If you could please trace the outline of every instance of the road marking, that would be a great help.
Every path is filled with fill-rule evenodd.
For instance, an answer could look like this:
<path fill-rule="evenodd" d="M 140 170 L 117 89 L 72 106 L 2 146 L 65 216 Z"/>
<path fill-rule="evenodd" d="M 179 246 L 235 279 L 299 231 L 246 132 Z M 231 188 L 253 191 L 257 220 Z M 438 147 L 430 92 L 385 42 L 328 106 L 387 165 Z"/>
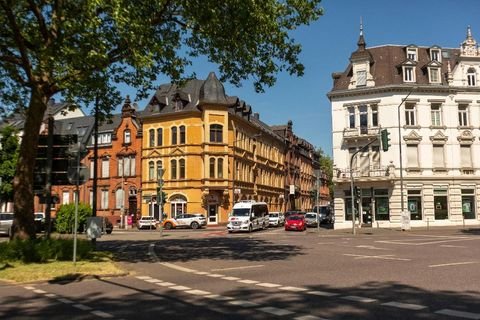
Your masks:
<path fill-rule="evenodd" d="M 172 289 L 180 291 L 191 290 L 191 288 L 184 286 L 179 285 L 175 286 L 171 286 L 170 289 Z"/>
<path fill-rule="evenodd" d="M 56 298 L 57 296 L 57 295 L 52 293 L 48 293 L 44 295 L 50 298 Z"/>
<path fill-rule="evenodd" d="M 244 307 L 256 307 L 260 305 L 258 304 L 253 302 L 242 300 L 231 300 L 233 301 L 228 301 L 228 304 Z"/>
<path fill-rule="evenodd" d="M 414 310 L 421 310 L 427 308 L 427 306 L 420 305 L 416 304 L 403 303 L 392 301 L 391 302 L 383 303 L 381 305 L 394 307 L 403 309 Z"/>
<path fill-rule="evenodd" d="M 411 259 L 403 258 L 397 258 L 392 256 L 394 255 L 375 255 L 371 256 L 367 255 L 347 254 L 344 254 L 342 255 L 356 257 L 356 259 L 379 259 L 388 260 L 407 261 L 411 261 Z"/>
<path fill-rule="evenodd" d="M 309 289 L 298 287 L 287 286 L 283 287 L 280 287 L 279 289 L 287 291 L 298 292 L 306 291 Z"/>
<path fill-rule="evenodd" d="M 24 288 L 28 290 L 34 290 L 37 288 L 29 286 L 25 286 Z"/>
<path fill-rule="evenodd" d="M 232 297 L 217 295 L 219 294 L 211 294 L 213 295 L 208 295 L 204 297 L 212 299 L 219 301 L 224 301 L 233 300 L 233 298 Z"/>
<path fill-rule="evenodd" d="M 419 239 L 397 240 L 385 240 L 377 241 L 375 242 L 382 243 L 394 244 L 407 245 L 411 245 L 415 246 L 426 245 L 443 243 L 447 242 L 466 241 L 477 240 L 480 238 L 466 238 L 468 237 L 460 238 L 448 238 L 444 237 L 444 240 L 439 240 L 423 242 L 413 242 L 416 241 L 425 241 L 425 239 Z"/>
<path fill-rule="evenodd" d="M 233 277 L 229 276 L 231 277 L 224 277 L 221 279 L 232 281 L 240 280 L 241 279 L 237 277 Z"/>
<path fill-rule="evenodd" d="M 355 247 L 360 248 L 362 248 L 374 250 L 391 250 L 386 248 L 381 248 L 370 245 L 359 245 Z"/>
<path fill-rule="evenodd" d="M 322 291 L 308 291 L 307 294 L 311 294 L 314 295 L 330 297 L 333 296 L 337 296 L 340 294 L 328 292 Z"/>
<path fill-rule="evenodd" d="M 480 319 L 480 314 L 478 313 L 474 313 L 462 311 L 453 310 L 449 309 L 443 309 L 438 311 L 437 311 L 434 313 L 444 315 L 458 317 L 468 319 Z"/>
<path fill-rule="evenodd" d="M 162 280 L 156 279 L 145 279 L 146 282 L 152 283 L 156 283 L 163 282 Z"/>
<path fill-rule="evenodd" d="M 251 280 L 240 280 L 237 282 L 248 284 L 254 284 L 259 283 L 259 281 Z"/>
<path fill-rule="evenodd" d="M 178 266 L 174 264 L 166 262 L 162 262 L 164 263 L 160 263 L 161 265 L 174 269 L 185 272 L 188 272 L 193 273 L 198 271 L 196 270 L 184 267 Z"/>
<path fill-rule="evenodd" d="M 283 316 L 292 314 L 295 313 L 289 310 L 272 307 L 264 307 L 262 308 L 258 308 L 257 310 L 267 313 L 269 313 L 278 316 Z"/>
<path fill-rule="evenodd" d="M 156 285 L 163 286 L 165 287 L 175 285 L 174 283 L 167 282 L 164 282 L 160 283 L 156 283 Z"/>
<path fill-rule="evenodd" d="M 198 272 L 194 272 L 195 274 L 200 275 L 205 275 L 210 273 L 202 271 L 200 272 L 199 270 Z"/>
<path fill-rule="evenodd" d="M 46 291 L 39 289 L 34 289 L 33 292 L 41 294 L 43 294 L 48 293 Z"/>
<path fill-rule="evenodd" d="M 325 320 L 327 319 L 311 315 L 306 315 L 297 317 L 293 318 L 296 320 Z"/>
<path fill-rule="evenodd" d="M 81 310 L 85 311 L 89 311 L 93 309 L 92 308 L 88 306 L 81 304 L 74 304 L 73 307 L 74 307 Z"/>
<path fill-rule="evenodd" d="M 207 274 L 207 276 L 215 278 L 225 277 L 225 275 L 217 274 Z"/>
<path fill-rule="evenodd" d="M 101 311 L 95 310 L 96 311 L 91 311 L 90 313 L 100 317 L 103 318 L 113 318 L 115 317 L 111 314 Z"/>
<path fill-rule="evenodd" d="M 282 285 L 270 283 L 258 283 L 255 285 L 260 286 L 270 288 L 280 287 Z"/>
<path fill-rule="evenodd" d="M 68 299 L 64 298 L 58 298 L 57 300 L 63 303 L 68 304 L 73 304 L 74 302 Z"/>
<path fill-rule="evenodd" d="M 340 298 L 342 298 L 343 299 L 358 302 L 367 303 L 371 303 L 377 301 L 377 299 L 368 298 L 364 297 L 356 296 L 345 296 Z"/>
<path fill-rule="evenodd" d="M 235 270 L 246 269 L 251 268 L 255 268 L 264 267 L 264 265 L 252 265 L 250 266 L 233 267 L 227 268 L 215 269 L 211 269 L 211 271 L 218 271 Z"/>
<path fill-rule="evenodd" d="M 191 294 L 196 295 L 210 295 L 211 293 L 211 292 L 200 290 L 190 290 L 185 292 Z"/>
<path fill-rule="evenodd" d="M 136 276 L 137 279 L 143 280 L 152 279 L 150 276 Z"/>
<path fill-rule="evenodd" d="M 471 262 L 463 262 L 451 263 L 441 264 L 433 265 L 429 265 L 430 268 L 440 267 L 453 266 L 460 265 L 475 264 L 479 262 L 469 261 Z"/>
<path fill-rule="evenodd" d="M 466 248 L 466 246 L 462 246 L 450 245 L 440 245 L 440 247 L 453 248 Z"/>

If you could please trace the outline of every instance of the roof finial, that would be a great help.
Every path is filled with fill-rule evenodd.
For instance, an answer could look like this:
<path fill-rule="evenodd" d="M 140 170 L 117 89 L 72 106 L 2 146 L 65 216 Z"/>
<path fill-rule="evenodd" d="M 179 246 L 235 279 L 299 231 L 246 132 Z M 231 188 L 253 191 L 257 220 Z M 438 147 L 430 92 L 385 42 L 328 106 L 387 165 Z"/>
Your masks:
<path fill-rule="evenodd" d="M 360 18 L 360 32 L 359 39 L 357 43 L 358 47 L 357 51 L 364 51 L 366 47 L 366 45 L 363 33 L 363 20 L 361 16 Z"/>
<path fill-rule="evenodd" d="M 362 15 L 360 18 L 360 36 L 363 36 L 363 26 Z"/>
<path fill-rule="evenodd" d="M 471 39 L 472 38 L 471 27 L 469 24 L 467 27 L 467 39 Z"/>

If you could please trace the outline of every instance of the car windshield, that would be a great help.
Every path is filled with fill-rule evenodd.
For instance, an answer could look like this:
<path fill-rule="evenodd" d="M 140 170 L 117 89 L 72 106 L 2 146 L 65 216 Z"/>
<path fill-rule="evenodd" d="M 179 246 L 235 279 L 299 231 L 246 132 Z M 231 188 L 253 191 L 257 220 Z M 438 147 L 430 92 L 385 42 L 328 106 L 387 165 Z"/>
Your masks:
<path fill-rule="evenodd" d="M 316 214 L 314 213 L 307 213 L 306 216 L 306 218 L 316 218 Z"/>
<path fill-rule="evenodd" d="M 248 208 L 243 208 L 239 209 L 233 209 L 232 216 L 243 217 L 248 217 L 250 214 L 250 209 Z"/>
<path fill-rule="evenodd" d="M 37 213 L 33 216 L 35 216 L 35 219 L 43 219 L 43 214 L 41 213 Z"/>
<path fill-rule="evenodd" d="M 277 213 L 270 213 L 269 216 L 272 217 L 277 217 L 280 215 Z"/>
<path fill-rule="evenodd" d="M 300 216 L 295 215 L 293 216 L 288 217 L 288 220 L 302 220 L 302 217 Z"/>

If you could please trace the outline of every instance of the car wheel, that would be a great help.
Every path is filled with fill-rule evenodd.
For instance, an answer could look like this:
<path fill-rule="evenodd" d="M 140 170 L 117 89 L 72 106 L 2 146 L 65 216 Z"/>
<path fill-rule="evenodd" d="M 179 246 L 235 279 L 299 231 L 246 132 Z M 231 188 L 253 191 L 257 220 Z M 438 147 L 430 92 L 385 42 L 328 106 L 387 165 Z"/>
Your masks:
<path fill-rule="evenodd" d="M 111 234 L 112 232 L 112 230 L 107 230 L 106 232 L 107 234 Z"/>
<path fill-rule="evenodd" d="M 164 228 L 170 230 L 168 229 L 172 229 L 173 226 L 170 222 L 166 222 L 168 223 L 165 223 Z"/>
<path fill-rule="evenodd" d="M 198 223 L 194 221 L 194 222 L 191 223 L 190 227 L 193 229 L 198 229 L 199 228 L 199 224 Z"/>
<path fill-rule="evenodd" d="M 248 230 L 249 233 L 253 232 L 252 231 L 252 226 L 250 223 Z"/>
<path fill-rule="evenodd" d="M 228 230 L 228 233 L 231 234 L 233 232 L 230 230 Z"/>

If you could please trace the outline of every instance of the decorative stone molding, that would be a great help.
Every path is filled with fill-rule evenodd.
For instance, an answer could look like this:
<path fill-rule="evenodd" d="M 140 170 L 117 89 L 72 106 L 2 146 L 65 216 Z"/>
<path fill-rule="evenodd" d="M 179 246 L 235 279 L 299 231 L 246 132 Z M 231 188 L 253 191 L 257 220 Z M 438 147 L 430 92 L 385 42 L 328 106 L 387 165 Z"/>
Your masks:
<path fill-rule="evenodd" d="M 448 137 L 444 135 L 441 131 L 437 131 L 434 136 L 430 136 L 430 139 L 433 143 L 438 144 L 445 144 L 448 139 Z"/>
<path fill-rule="evenodd" d="M 419 135 L 416 131 L 411 131 L 409 134 L 403 137 L 404 141 L 408 144 L 416 144 L 418 145 L 423 138 L 423 137 Z"/>
<path fill-rule="evenodd" d="M 460 144 L 465 145 L 470 145 L 474 143 L 475 138 L 470 130 L 464 130 L 457 138 Z"/>

